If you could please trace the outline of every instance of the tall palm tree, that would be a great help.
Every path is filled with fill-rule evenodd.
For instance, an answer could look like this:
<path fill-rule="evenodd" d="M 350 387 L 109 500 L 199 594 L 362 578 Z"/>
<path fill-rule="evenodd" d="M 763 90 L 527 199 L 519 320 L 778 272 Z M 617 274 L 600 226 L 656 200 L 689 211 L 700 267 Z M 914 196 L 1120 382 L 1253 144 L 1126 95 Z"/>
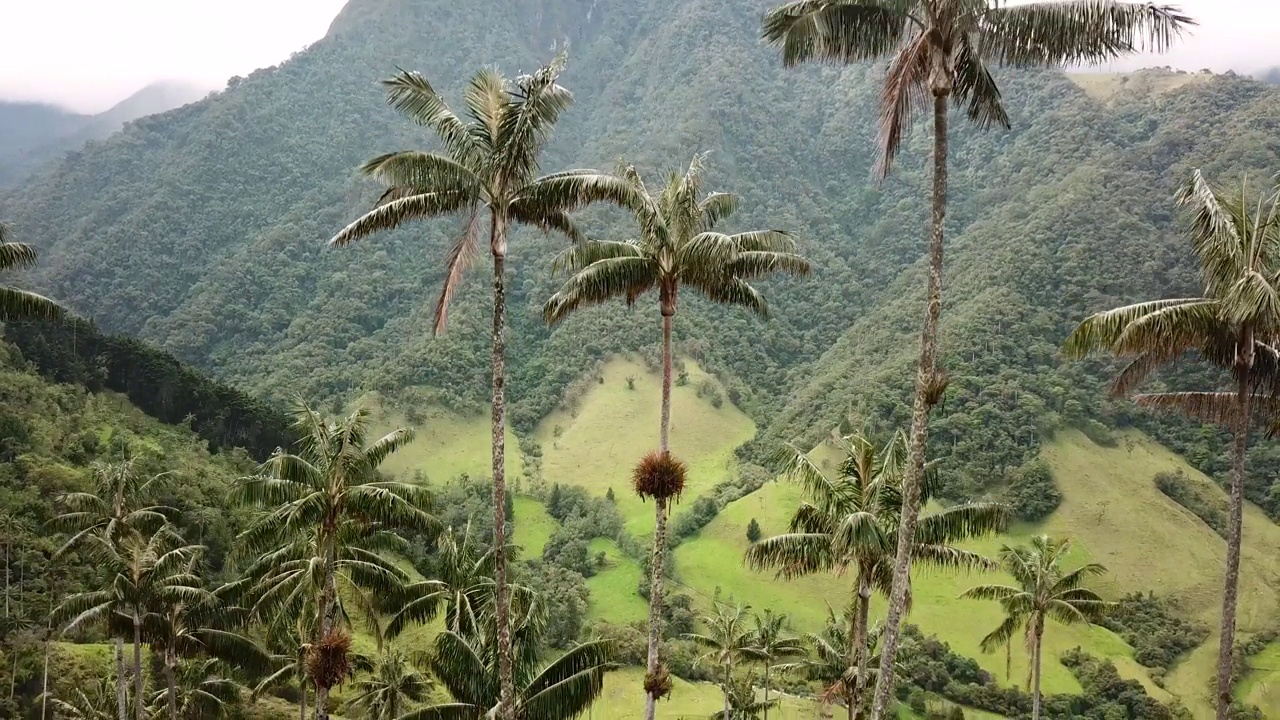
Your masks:
<path fill-rule="evenodd" d="M 500 664 L 495 622 L 486 620 L 480 633 L 463 635 L 447 629 L 437 636 L 430 666 L 433 673 L 450 693 L 453 702 L 424 707 L 401 716 L 401 720 L 488 720 L 495 717 L 500 708 L 508 709 L 516 720 L 567 720 L 578 717 L 590 707 L 602 692 L 605 671 L 613 666 L 607 643 L 600 641 L 580 643 L 549 663 L 542 663 L 540 641 L 546 625 L 545 611 L 528 593 L 513 597 L 512 619 L 513 677 L 516 684 L 515 701 L 509 704 L 501 698 Z"/>
<path fill-rule="evenodd" d="M 35 317 L 58 319 L 62 317 L 64 311 L 62 307 L 53 301 L 38 294 L 11 287 L 0 285 L 0 321 L 10 321 Z M 37 252 L 32 246 L 12 241 L 10 231 L 7 225 L 0 223 L 0 272 L 31 267 L 35 265 L 37 260 Z"/>
<path fill-rule="evenodd" d="M 998 86 L 988 68 L 992 65 L 1020 68 L 1055 67 L 1106 62 L 1140 50 L 1164 51 L 1193 21 L 1174 7 L 1112 0 L 1074 0 L 1012 3 L 1007 0 L 792 0 L 765 14 L 762 31 L 765 38 L 780 48 L 784 66 L 810 61 L 848 63 L 891 58 L 881 95 L 879 176 L 886 176 L 916 115 L 933 110 L 932 226 L 929 243 L 927 292 L 910 435 L 910 464 L 905 484 L 902 523 L 905 531 L 897 548 L 883 650 L 889 670 L 878 677 L 872 719 L 884 719 L 892 692 L 894 659 L 906 603 L 911 556 L 909 541 L 920 506 L 919 490 L 924 472 L 929 412 L 942 399 L 948 376 L 938 368 L 938 324 L 941 311 L 945 213 L 948 187 L 948 102 L 955 102 L 978 127 L 1011 126 Z"/>
<path fill-rule="evenodd" d="M 777 699 L 758 698 L 755 691 L 755 678 L 752 673 L 738 678 L 734 679 L 726 689 L 727 709 L 720 710 L 710 715 L 710 720 L 756 720 L 763 715 L 767 719 L 768 710 L 778 704 Z"/>
<path fill-rule="evenodd" d="M 492 389 L 492 462 L 495 547 L 506 547 L 505 508 L 505 299 L 504 268 L 507 256 L 509 230 L 520 223 L 581 240 L 581 233 L 568 213 L 599 200 L 629 205 L 630 187 L 619 179 L 593 170 L 570 170 L 538 177 L 539 156 L 561 113 L 572 105 L 572 94 L 556 82 L 567 62 L 563 53 L 542 69 L 511 81 L 488 68 L 473 75 L 465 94 L 466 120 L 454 113 L 426 78 L 407 71 L 385 81 L 389 104 L 415 122 L 431 128 L 440 140 L 442 152 L 399 151 L 376 157 L 365 164 L 360 171 L 383 182 L 388 188 L 375 208 L 339 232 L 329 243 L 342 247 L 380 231 L 393 229 L 405 222 L 454 215 L 464 217 L 463 232 L 447 256 L 445 280 L 435 311 L 434 332 L 439 333 L 445 329 L 450 301 L 479 250 L 483 216 L 488 215 L 489 250 L 493 261 Z M 513 686 L 506 559 L 501 553 L 496 558 L 498 630 L 504 693 L 511 699 Z M 510 704 L 504 702 L 502 720 L 512 720 Z"/>
<path fill-rule="evenodd" d="M 53 708 L 54 716 L 70 720 L 112 720 L 114 714 L 109 710 L 113 697 L 112 681 L 106 677 L 99 677 L 72 689 L 66 697 L 50 697 L 47 702 Z"/>
<path fill-rule="evenodd" d="M 803 658 L 806 654 L 806 649 L 800 638 L 785 634 L 787 615 L 774 613 L 768 609 L 762 614 L 757 614 L 753 617 L 755 625 L 751 640 L 750 656 L 763 664 L 763 678 L 764 694 L 763 703 L 759 710 L 763 712 L 764 720 L 768 719 L 770 680 L 771 669 L 786 669 L 794 666 L 780 661 Z"/>
<path fill-rule="evenodd" d="M 719 665 L 723 673 L 721 683 L 724 699 L 724 717 L 731 717 L 730 695 L 733 677 L 733 669 L 736 661 L 752 659 L 753 631 L 748 622 L 747 607 L 740 605 L 730 606 L 717 602 L 715 613 L 701 618 L 706 630 L 702 633 L 689 633 L 684 636 L 706 651 L 697 662 L 707 660 Z"/>
<path fill-rule="evenodd" d="M 825 572 L 841 575 L 852 571 L 854 582 L 853 609 L 848 618 L 852 623 L 845 637 L 850 646 L 846 685 L 854 701 L 848 705 L 851 720 L 863 713 L 868 674 L 866 644 L 870 603 L 873 591 L 891 595 L 893 555 L 902 525 L 903 486 L 907 463 L 905 437 L 899 432 L 881 446 L 864 434 L 833 438 L 844 456 L 836 477 L 828 477 L 803 451 L 789 446 L 785 475 L 801 484 L 806 497 L 793 516 L 787 533 L 760 541 L 747 550 L 746 560 L 754 569 L 773 569 L 784 579 Z M 914 527 L 914 542 L 909 544 L 914 562 L 938 567 L 976 569 L 994 567 L 994 563 L 980 555 L 954 547 L 955 543 L 1002 530 L 1008 521 L 1007 508 L 993 502 L 953 506 L 924 517 Z M 937 472 L 928 472 L 921 495 L 925 502 L 936 493 L 939 483 Z"/>
<path fill-rule="evenodd" d="M 866 673 L 868 678 L 878 675 L 879 655 L 875 652 L 884 628 L 878 624 L 868 629 L 864 643 L 857 645 L 852 641 L 852 622 L 843 614 L 838 614 L 828 606 L 828 616 L 823 632 L 806 634 L 805 638 L 813 648 L 813 659 L 805 663 L 811 679 L 823 682 L 823 690 L 819 697 L 822 703 L 828 705 L 840 700 L 844 703 L 850 718 L 861 716 L 867 709 L 868 699 L 859 692 L 848 669 L 858 665 L 865 656 Z M 851 608 L 850 613 L 857 612 Z"/>
<path fill-rule="evenodd" d="M 695 155 L 684 174 L 670 173 L 655 195 L 649 191 L 635 167 L 629 165 L 622 174 L 632 189 L 639 239 L 619 242 L 591 241 L 577 244 L 557 258 L 556 265 L 574 273 L 544 306 L 544 318 L 554 324 L 581 307 L 623 297 L 629 306 L 650 289 L 657 288 L 662 325 L 662 387 L 658 453 L 669 459 L 672 358 L 672 326 L 681 286 L 688 285 L 715 302 L 743 306 L 763 316 L 768 312 L 765 299 L 748 281 L 776 272 L 804 275 L 811 271 L 809 262 L 796 253 L 796 241 L 778 229 L 749 231 L 728 235 L 716 229 L 738 209 L 738 197 L 721 192 L 703 193 L 706 154 Z M 682 481 L 653 494 L 655 501 L 655 528 L 651 562 L 648 664 L 649 677 L 657 677 L 661 636 L 665 535 L 669 501 L 681 491 Z M 647 692 L 645 720 L 653 720 L 657 692 Z"/>
<path fill-rule="evenodd" d="M 1245 460 L 1250 425 L 1257 406 L 1273 412 L 1280 357 L 1276 345 L 1280 332 L 1280 182 L 1259 197 L 1252 197 L 1245 181 L 1237 193 L 1212 187 L 1197 170 L 1177 194 L 1177 202 L 1188 211 L 1193 251 L 1199 263 L 1204 289 L 1201 297 L 1148 301 L 1101 312 L 1086 318 L 1065 341 L 1064 353 L 1078 358 L 1099 350 L 1128 360 L 1128 364 L 1112 383 L 1111 392 L 1119 396 L 1130 395 L 1155 371 L 1194 352 L 1201 359 L 1232 374 L 1234 392 L 1146 394 L 1135 398 L 1140 405 L 1179 412 L 1195 418 L 1228 426 L 1234 434 L 1226 565 L 1218 665 L 1217 719 L 1225 720 L 1230 713 L 1232 664 L 1241 543 Z"/>
<path fill-rule="evenodd" d="M 387 623 L 385 633 L 387 639 L 394 639 L 413 623 L 421 623 L 433 620 L 444 605 L 445 628 L 460 634 L 472 634 L 478 631 L 484 618 L 492 616 L 494 610 L 495 584 L 493 577 L 495 558 L 493 548 L 483 551 L 476 541 L 469 523 L 459 537 L 450 526 L 436 541 L 437 550 L 429 574 L 434 577 L 404 587 L 404 597 Z M 514 552 L 514 546 L 507 545 L 508 560 Z"/>
<path fill-rule="evenodd" d="M 254 699 L 272 689 L 291 683 L 296 684 L 299 694 L 299 720 L 306 720 L 308 688 L 307 663 L 310 641 L 314 637 L 315 613 L 301 612 L 292 617 L 291 622 L 268 623 L 266 627 L 265 642 L 271 654 L 272 671 L 258 681 L 251 692 Z"/>
<path fill-rule="evenodd" d="M 1070 572 L 1063 572 L 1062 564 L 1071 545 L 1068 539 L 1055 540 L 1043 535 L 1032 538 L 1028 547 L 1003 546 L 1000 555 L 1001 567 L 1013 577 L 1015 585 L 981 585 L 962 593 L 961 598 L 992 600 L 1000 603 L 1006 617 L 1001 625 L 983 638 L 981 646 L 985 653 L 1007 645 L 1017 631 L 1023 629 L 1032 665 L 1031 676 L 1033 700 L 1032 720 L 1039 720 L 1041 707 L 1040 678 L 1042 641 L 1048 618 L 1065 625 L 1099 623 L 1111 606 L 1094 592 L 1081 586 L 1090 577 L 1105 573 L 1107 568 L 1095 563 L 1086 564 Z"/>
<path fill-rule="evenodd" d="M 88 537 L 90 555 L 96 566 L 105 570 L 107 587 L 70 596 L 55 610 L 56 617 L 70 617 L 64 631 L 71 631 L 100 621 L 117 634 L 125 624 L 132 630 L 133 652 L 134 707 L 136 720 L 142 720 L 145 702 L 142 656 L 144 621 L 151 608 L 161 605 L 199 601 L 202 593 L 198 578 L 189 572 L 190 561 L 204 549 L 198 546 L 184 545 L 182 538 L 168 525 L 148 535 L 133 531 L 114 540 L 103 530 Z"/>
<path fill-rule="evenodd" d="M 347 666 L 348 637 L 344 633 L 350 622 L 339 586 L 372 620 L 376 595 L 394 595 L 408 578 L 381 553 L 405 549 L 406 542 L 394 530 L 437 533 L 440 523 L 428 513 L 430 495 L 420 486 L 382 480 L 377 469 L 386 458 L 413 439 L 413 431 L 401 428 L 369 442 L 370 413 L 362 407 L 341 420 L 327 420 L 303 402 L 295 410 L 295 426 L 301 436 L 297 455 L 279 449 L 253 476 L 241 479 L 234 493 L 239 502 L 265 508 L 266 512 L 238 537 L 237 551 L 247 554 L 261 553 L 245 573 L 255 579 L 253 607 L 260 619 L 291 618 L 309 608 L 317 614 L 309 661 L 316 688 L 317 718 L 328 718 L 328 692 Z M 334 674 L 314 672 L 318 668 L 332 668 Z"/>
<path fill-rule="evenodd" d="M 372 720 L 398 720 L 409 704 L 421 702 L 427 698 L 431 689 L 431 677 L 417 668 L 429 661 L 426 655 L 418 653 L 407 654 L 399 650 L 389 649 L 379 655 L 369 676 L 356 682 L 356 695 L 348 703 L 348 708 L 360 711 L 362 717 Z"/>
<path fill-rule="evenodd" d="M 215 658 L 198 658 L 183 662 L 177 666 L 174 688 L 154 692 L 151 701 L 151 718 L 158 718 L 167 712 L 182 720 L 201 720 L 223 716 L 228 707 L 238 703 L 245 688 L 233 678 L 228 664 Z"/>

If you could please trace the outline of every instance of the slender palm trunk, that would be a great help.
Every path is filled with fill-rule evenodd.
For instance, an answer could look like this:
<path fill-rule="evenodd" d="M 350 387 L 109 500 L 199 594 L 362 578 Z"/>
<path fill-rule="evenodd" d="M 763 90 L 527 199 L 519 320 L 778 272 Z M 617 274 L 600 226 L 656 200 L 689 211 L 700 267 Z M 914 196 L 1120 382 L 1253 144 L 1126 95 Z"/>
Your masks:
<path fill-rule="evenodd" d="M 947 189 L 947 114 L 949 93 L 934 92 L 933 208 L 932 231 L 929 249 L 927 302 L 909 440 L 909 461 L 903 481 L 903 498 L 891 593 L 881 648 L 881 659 L 871 716 L 872 720 L 883 720 L 889 716 L 888 709 L 893 694 L 894 666 L 902 621 L 905 614 L 911 562 L 911 551 L 920 508 L 921 484 L 925 460 L 929 416 L 938 379 L 936 371 L 938 328 L 942 298 L 943 245 Z"/>
<path fill-rule="evenodd" d="M 144 680 L 142 672 L 142 664 L 141 649 L 142 645 L 141 634 L 141 618 L 135 608 L 133 619 L 133 664 L 135 720 L 143 720 L 145 703 L 144 698 Z"/>
<path fill-rule="evenodd" d="M 763 720 L 768 720 L 770 680 L 770 660 L 766 658 L 764 665 L 764 696 L 763 701 L 764 705 L 763 710 Z"/>
<path fill-rule="evenodd" d="M 299 720 L 306 720 L 307 700 L 308 683 L 304 677 L 300 683 L 300 707 Z"/>
<path fill-rule="evenodd" d="M 1233 469 L 1230 493 L 1230 515 L 1228 529 L 1226 567 L 1217 674 L 1217 687 L 1216 720 L 1228 720 L 1232 700 L 1232 657 L 1234 644 L 1242 531 L 1243 490 L 1245 478 L 1245 460 L 1251 416 L 1252 393 L 1248 369 L 1242 369 L 1239 374 L 1237 397 L 1237 413 L 1233 452 Z M 1252 349 L 1252 337 L 1248 336 L 1249 349 Z M 1245 361 L 1252 365 L 1252 353 Z"/>
<path fill-rule="evenodd" d="M 115 659 L 118 720 L 128 720 L 126 680 L 125 676 L 123 642 L 118 636 L 115 640 Z"/>
<path fill-rule="evenodd" d="M 1032 720 L 1040 720 L 1041 710 L 1041 655 L 1043 631 L 1043 619 L 1037 621 L 1033 636 L 1032 659 L 1032 693 L 1033 697 Z"/>
<path fill-rule="evenodd" d="M 723 716 L 725 720 L 732 720 L 729 692 L 731 680 L 731 664 L 726 663 L 725 668 L 725 673 L 723 689 L 724 705 L 724 714 Z"/>
<path fill-rule="evenodd" d="M 655 677 L 659 669 L 664 585 L 665 540 L 667 512 L 667 499 L 657 498 L 655 504 L 655 527 L 651 559 L 651 583 L 649 603 L 649 614 L 647 671 L 648 677 Z M 674 308 L 664 296 L 662 304 L 662 331 L 663 335 L 661 405 L 659 449 L 664 453 L 669 452 L 669 436 L 672 364 L 671 347 L 671 333 Z M 652 693 L 646 693 L 645 720 L 654 720 L 656 712 L 656 696 Z"/>
<path fill-rule="evenodd" d="M 48 683 L 52 636 L 51 619 L 51 615 L 47 625 L 44 646 L 44 657 L 42 679 L 41 708 L 41 720 L 45 720 L 47 716 Z"/>
<path fill-rule="evenodd" d="M 322 642 L 328 638 L 334 630 L 337 601 L 337 590 L 336 579 L 333 569 L 332 554 L 325 570 L 324 586 L 321 595 L 320 605 L 321 619 L 318 640 Z M 329 720 L 328 703 L 330 688 L 322 684 L 316 677 L 316 695 L 315 714 L 316 720 Z M 326 552 L 333 553 L 332 548 Z"/>
<path fill-rule="evenodd" d="M 867 636 L 870 603 L 872 590 L 868 573 L 859 572 L 858 583 L 856 616 L 854 632 L 852 636 L 852 656 L 856 669 L 856 675 L 849 715 L 850 720 L 856 720 L 862 717 L 866 687 L 869 659 Z"/>
<path fill-rule="evenodd" d="M 166 649 L 165 656 L 165 672 L 167 688 L 167 697 L 168 715 L 170 720 L 177 720 L 178 716 L 177 690 L 175 670 L 176 660 L 176 656 L 172 649 Z"/>
<path fill-rule="evenodd" d="M 512 642 L 510 631 L 510 599 L 507 585 L 505 508 L 505 307 L 504 266 L 506 250 L 506 219 L 494 214 L 491 223 L 491 250 L 494 266 L 493 287 L 494 299 L 492 339 L 492 458 L 494 527 L 496 618 L 499 664 L 501 720 L 515 720 Z"/>

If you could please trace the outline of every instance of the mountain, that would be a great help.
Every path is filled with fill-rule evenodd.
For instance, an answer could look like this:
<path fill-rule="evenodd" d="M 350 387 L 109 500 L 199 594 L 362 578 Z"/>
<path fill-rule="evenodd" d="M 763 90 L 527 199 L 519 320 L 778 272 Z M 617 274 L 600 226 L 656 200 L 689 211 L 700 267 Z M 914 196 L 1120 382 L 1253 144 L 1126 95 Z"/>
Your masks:
<path fill-rule="evenodd" d="M 105 111 L 97 114 L 79 114 L 52 104 L 0 101 L 0 187 L 16 184 L 40 166 L 49 163 L 62 154 L 80 147 L 90 140 L 102 139 L 117 131 L 127 122 L 137 118 L 165 111 L 199 99 L 210 92 L 209 88 L 179 81 L 160 81 L 146 86 Z"/>
<path fill-rule="evenodd" d="M 780 589 L 740 568 L 745 522 L 759 517 L 775 533 L 795 500 L 793 487 L 747 482 L 769 476 L 755 468 L 785 441 L 815 447 L 835 428 L 902 426 L 906 418 L 923 296 L 928 134 L 917 129 L 889 180 L 872 182 L 880 67 L 782 69 L 775 53 L 758 42 L 758 17 L 771 0 L 553 0 L 535 5 L 483 0 L 351 0 L 323 39 L 287 62 L 232 81 L 225 91 L 159 115 L 142 118 L 0 193 L 0 215 L 41 251 L 41 267 L 24 280 L 73 307 L 106 331 L 138 336 L 238 387 L 278 400 L 296 393 L 340 407 L 376 390 L 399 422 L 419 415 L 421 445 L 399 470 L 439 479 L 484 471 L 487 439 L 480 410 L 488 396 L 488 287 L 480 267 L 463 286 L 445 336 L 432 338 L 429 318 L 457 222 L 411 226 L 342 252 L 324 247 L 327 238 L 369 206 L 378 194 L 353 168 L 382 151 L 431 145 L 430 137 L 386 108 L 378 82 L 400 67 L 421 71 L 457 100 L 471 71 L 494 63 L 509 73 L 531 70 L 567 42 L 572 60 L 563 81 L 578 97 L 546 152 L 544 168 L 611 167 L 621 155 L 652 176 L 710 151 L 710 187 L 739 192 L 743 201 L 737 228 L 780 227 L 796 233 L 818 269 L 810 279 L 763 282 L 772 312 L 766 321 L 685 296 L 674 331 L 692 383 L 678 390 L 673 447 L 689 447 L 695 480 L 673 526 L 712 507 L 675 555 L 681 579 L 705 600 L 722 587 L 784 598 L 815 618 L 839 593 Z M 1154 473 L 1186 471 L 1203 499 L 1226 470 L 1221 437 L 1198 426 L 1152 418 L 1104 397 L 1110 362 L 1063 362 L 1056 348 L 1080 317 L 1127 301 L 1193 293 L 1198 281 L 1172 198 L 1174 189 L 1196 166 L 1223 182 L 1280 169 L 1280 89 L 1249 78 L 1151 70 L 1129 75 L 1000 74 L 1014 130 L 980 134 L 957 117 L 953 135 L 943 347 L 951 383 L 933 428 L 947 500 L 995 495 L 1043 460 L 1063 492 L 1062 505 L 1039 524 L 1018 526 L 1016 539 L 1043 528 L 1081 538 L 1082 554 L 1115 567 L 1114 593 L 1156 590 L 1202 625 L 1212 627 L 1222 543 L 1210 526 L 1154 488 Z M 540 304 L 558 287 L 549 262 L 564 241 L 524 231 L 514 237 L 509 287 L 512 456 L 522 482 L 623 490 L 630 456 L 653 444 L 645 366 L 656 358 L 659 321 L 654 303 L 591 309 L 551 330 L 540 321 Z M 1258 633 L 1277 621 L 1276 581 L 1266 548 L 1280 516 L 1280 455 L 1260 439 L 1251 454 L 1249 538 L 1256 544 L 1245 630 Z M 1109 657 L 1161 699 L 1166 669 L 1177 697 L 1199 703 L 1215 640 L 1203 640 L 1186 663 L 1147 672 L 1126 643 L 1103 630 L 1061 637 Z M 920 595 L 921 621 L 965 649 L 976 642 L 971 624 L 953 622 L 955 587 L 939 582 L 931 599 Z M 592 592 L 634 606 L 639 567 L 614 557 L 611 580 L 593 580 Z M 584 216 L 594 235 L 624 238 L 631 228 L 622 213 L 602 208 Z M 1204 387 L 1214 376 L 1189 370 L 1161 378 L 1169 386 Z M 630 496 L 619 503 L 635 536 L 648 531 Z M 1142 533 L 1157 526 L 1185 540 L 1150 548 Z M 1056 692 L 1075 692 L 1080 685 L 1055 662 Z M 607 539 L 591 538 L 593 552 L 618 554 Z M 1002 672 L 1002 657 L 983 657 L 983 665 Z"/>

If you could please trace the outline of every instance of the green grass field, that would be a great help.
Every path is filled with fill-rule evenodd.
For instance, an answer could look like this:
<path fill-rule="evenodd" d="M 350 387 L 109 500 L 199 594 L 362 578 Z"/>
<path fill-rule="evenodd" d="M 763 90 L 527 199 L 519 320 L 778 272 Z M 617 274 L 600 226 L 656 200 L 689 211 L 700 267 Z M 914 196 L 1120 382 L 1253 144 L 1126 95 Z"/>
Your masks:
<path fill-rule="evenodd" d="M 544 450 L 543 471 L 546 481 L 577 485 L 601 495 L 613 488 L 628 531 L 639 537 L 653 532 L 653 503 L 645 504 L 630 490 L 630 471 L 637 460 L 657 446 L 660 405 L 660 376 L 631 359 L 614 359 L 603 366 L 603 383 L 593 385 L 573 410 L 559 409 L 539 424 L 536 435 Z M 687 362 L 690 383 L 672 388 L 671 452 L 689 464 L 689 479 L 684 496 L 690 500 L 733 475 L 733 450 L 753 436 L 755 428 L 751 420 L 726 400 L 720 408 L 715 408 L 707 397 L 698 398 L 696 387 L 709 377 L 692 362 Z M 634 389 L 628 389 L 627 378 L 634 378 Z"/>
<path fill-rule="evenodd" d="M 1249 659 L 1253 669 L 1237 686 L 1236 695 L 1239 699 L 1262 708 L 1280 708 L 1280 641 L 1272 643 L 1262 652 Z"/>
<path fill-rule="evenodd" d="M 473 477 L 491 477 L 491 420 L 487 414 L 466 416 L 437 407 L 420 408 L 422 419 L 416 423 L 410 422 L 402 411 L 394 408 L 372 393 L 357 401 L 372 411 L 375 429 L 381 434 L 402 427 L 414 427 L 415 439 L 408 445 L 390 456 L 381 467 L 401 480 L 410 481 L 419 471 L 431 482 L 444 482 L 465 473 Z M 506 475 L 513 484 L 523 471 L 523 462 L 515 435 L 508 427 L 505 444 L 506 460 Z"/>
<path fill-rule="evenodd" d="M 517 496 L 513 499 L 514 523 L 514 543 L 521 548 L 523 557 L 532 558 L 541 557 L 544 547 L 559 526 L 556 520 L 548 514 L 543 504 L 534 498 L 523 496 Z"/>
<path fill-rule="evenodd" d="M 592 556 L 599 552 L 604 552 L 606 556 L 606 567 L 586 581 L 590 592 L 588 615 L 591 619 L 600 619 L 620 624 L 647 618 L 648 603 L 636 593 L 642 577 L 642 570 L 636 562 L 622 553 L 614 542 L 601 538 L 596 538 L 589 544 Z"/>

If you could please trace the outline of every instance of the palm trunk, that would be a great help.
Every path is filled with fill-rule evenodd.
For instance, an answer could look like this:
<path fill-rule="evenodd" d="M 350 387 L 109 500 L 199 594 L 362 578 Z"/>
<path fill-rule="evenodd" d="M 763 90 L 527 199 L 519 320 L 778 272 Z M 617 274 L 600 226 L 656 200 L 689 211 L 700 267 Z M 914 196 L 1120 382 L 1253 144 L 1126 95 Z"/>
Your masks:
<path fill-rule="evenodd" d="M 767 658 L 764 664 L 764 677 L 763 720 L 768 720 L 770 677 L 770 663 Z"/>
<path fill-rule="evenodd" d="M 872 590 L 868 574 L 860 571 L 858 579 L 856 622 L 852 639 L 854 644 L 852 656 L 855 664 L 857 674 L 853 691 L 853 699 L 849 713 L 850 720 L 856 720 L 862 717 L 869 660 L 867 641 L 869 610 Z"/>
<path fill-rule="evenodd" d="M 128 720 L 126 680 L 125 676 L 123 642 L 118 636 L 115 641 L 116 690 L 117 696 L 118 716 L 118 720 Z"/>
<path fill-rule="evenodd" d="M 178 716 L 177 693 L 177 689 L 175 673 L 176 658 L 172 649 L 167 648 L 165 654 L 165 672 L 167 688 L 167 696 L 168 714 L 170 720 L 177 720 Z"/>
<path fill-rule="evenodd" d="M 41 720 L 46 720 L 47 716 L 48 685 L 49 669 L 49 665 L 52 639 L 51 616 L 47 624 L 44 646 L 44 657 L 42 679 L 41 708 Z"/>
<path fill-rule="evenodd" d="M 1217 695 L 1216 720 L 1225 720 L 1229 717 L 1232 700 L 1232 659 L 1234 643 L 1242 530 L 1243 490 L 1245 478 L 1245 460 L 1251 416 L 1252 393 L 1247 366 L 1239 372 L 1237 399 L 1237 419 L 1233 448 L 1233 469 L 1230 496 L 1230 515 L 1228 529 L 1226 565 L 1217 674 Z M 1251 335 L 1246 335 L 1251 350 L 1253 341 Z M 1245 361 L 1252 365 L 1252 352 Z"/>
<path fill-rule="evenodd" d="M 729 691 L 731 680 L 731 664 L 725 664 L 725 675 L 723 688 L 724 706 L 724 719 L 728 720 L 732 719 Z"/>
<path fill-rule="evenodd" d="M 493 287 L 494 297 L 492 337 L 492 457 L 495 565 L 496 624 L 499 660 L 501 720 L 515 720 L 512 640 L 510 630 L 510 600 L 508 591 L 505 546 L 506 529 L 505 524 L 505 309 L 504 266 L 506 247 L 505 219 L 495 214 L 491 222 L 491 249 L 494 265 Z"/>
<path fill-rule="evenodd" d="M 144 680 L 142 672 L 141 642 L 141 619 L 135 608 L 133 619 L 133 663 L 135 720 L 143 720 L 145 703 L 144 698 Z"/>
<path fill-rule="evenodd" d="M 655 677 L 659 670 L 664 585 L 665 542 L 667 511 L 667 502 L 665 498 L 655 498 L 655 527 L 651 560 L 651 584 L 649 606 L 647 677 Z M 674 309 L 674 298 L 664 289 L 661 305 L 663 337 L 661 403 L 659 449 L 663 454 L 669 452 L 669 434 L 672 374 L 671 334 Z M 656 712 L 656 694 L 646 692 L 645 720 L 654 720 Z"/>
<path fill-rule="evenodd" d="M 306 720 L 307 694 L 308 685 L 305 676 L 300 684 L 300 709 L 299 720 Z"/>
<path fill-rule="evenodd" d="M 910 579 L 911 552 L 920 508 L 921 483 L 925 461 L 929 413 L 934 402 L 938 379 L 936 371 L 938 328 L 941 307 L 944 227 L 947 192 L 947 103 L 949 93 L 934 92 L 933 206 L 931 239 L 929 244 L 927 301 L 909 440 L 909 462 L 903 481 L 903 498 L 891 593 L 881 648 L 881 660 L 871 716 L 872 720 L 883 720 L 889 716 L 888 709 L 893 695 L 894 665 Z"/>
<path fill-rule="evenodd" d="M 337 599 L 336 578 L 333 573 L 333 566 L 330 560 L 325 572 L 326 576 L 320 602 L 321 620 L 318 639 L 323 642 L 333 632 Z M 330 688 L 321 684 L 316 677 L 316 693 L 315 714 L 316 720 L 329 720 L 328 703 Z"/>
<path fill-rule="evenodd" d="M 1043 620 L 1039 620 L 1034 631 L 1032 653 L 1032 695 L 1033 699 L 1032 720 L 1039 720 L 1041 712 L 1041 654 L 1043 631 Z"/>

